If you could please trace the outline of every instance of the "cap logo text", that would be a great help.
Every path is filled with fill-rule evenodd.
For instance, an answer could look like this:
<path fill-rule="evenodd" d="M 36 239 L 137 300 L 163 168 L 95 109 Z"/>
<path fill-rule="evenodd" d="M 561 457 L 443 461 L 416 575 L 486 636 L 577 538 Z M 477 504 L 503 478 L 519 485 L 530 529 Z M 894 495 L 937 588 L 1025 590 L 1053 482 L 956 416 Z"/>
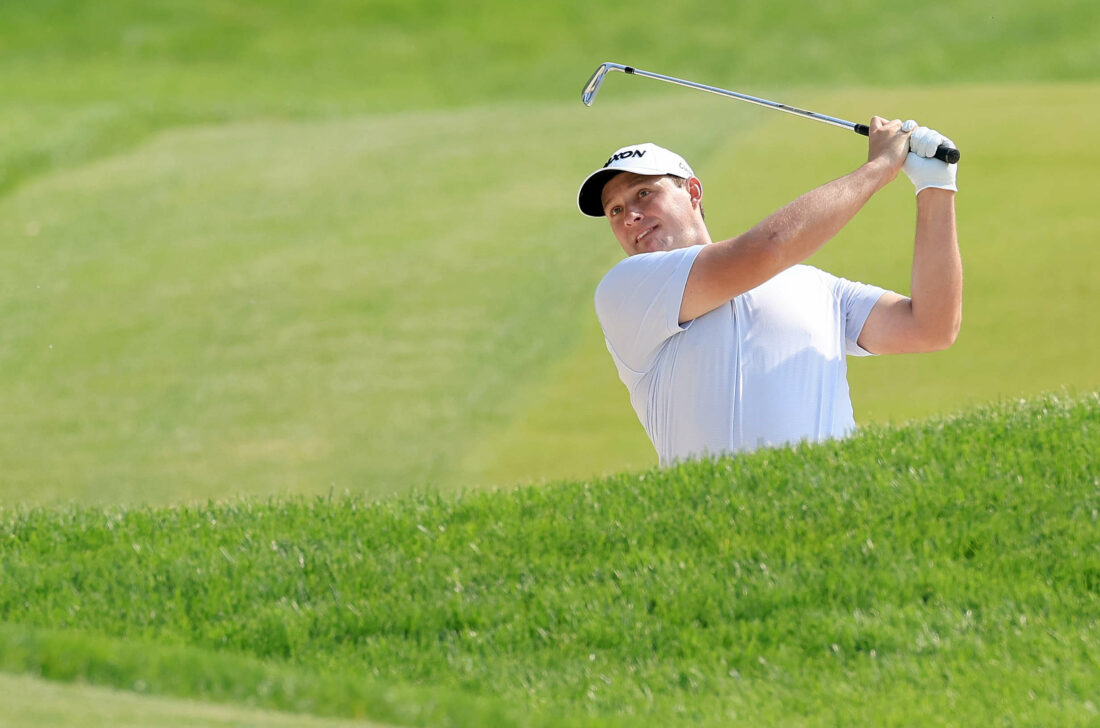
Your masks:
<path fill-rule="evenodd" d="M 617 153 L 607 160 L 604 166 L 609 166 L 615 162 L 624 159 L 635 158 L 641 158 L 646 154 L 646 150 L 638 150 L 628 150 Z"/>

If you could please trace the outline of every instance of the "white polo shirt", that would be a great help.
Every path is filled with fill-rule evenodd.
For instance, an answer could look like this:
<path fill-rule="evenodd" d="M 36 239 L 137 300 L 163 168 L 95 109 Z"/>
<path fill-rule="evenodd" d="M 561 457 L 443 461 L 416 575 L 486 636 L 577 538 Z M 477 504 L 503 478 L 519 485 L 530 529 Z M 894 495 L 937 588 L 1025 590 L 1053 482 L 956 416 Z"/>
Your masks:
<path fill-rule="evenodd" d="M 658 453 L 661 466 L 692 457 L 740 452 L 801 441 L 843 437 L 856 428 L 846 375 L 846 355 L 869 355 L 856 342 L 866 319 L 884 289 L 839 278 L 811 266 L 797 265 L 712 311 L 680 326 L 677 320 L 689 271 L 702 246 L 688 248 L 636 255 L 624 259 L 605 275 L 595 293 L 595 306 L 605 340 L 638 417 Z"/>

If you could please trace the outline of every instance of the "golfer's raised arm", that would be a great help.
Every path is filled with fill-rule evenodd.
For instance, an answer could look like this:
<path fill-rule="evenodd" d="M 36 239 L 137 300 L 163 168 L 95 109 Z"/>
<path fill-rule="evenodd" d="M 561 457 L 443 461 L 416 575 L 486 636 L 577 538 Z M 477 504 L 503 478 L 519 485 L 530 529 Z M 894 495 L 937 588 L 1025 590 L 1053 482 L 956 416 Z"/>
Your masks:
<path fill-rule="evenodd" d="M 910 298 L 891 292 L 882 296 L 866 320 L 858 342 L 862 348 L 877 354 L 929 352 L 944 349 L 953 344 L 961 327 L 962 307 L 962 263 L 958 245 L 954 199 L 957 190 L 956 179 L 957 165 L 951 165 L 923 156 L 941 144 L 955 145 L 935 131 L 922 127 L 913 132 L 913 149 L 903 168 L 916 188 L 917 214 Z"/>
<path fill-rule="evenodd" d="M 720 306 L 739 295 L 758 286 L 789 267 L 805 260 L 844 227 L 876 192 L 896 177 L 902 166 L 909 148 L 909 132 L 902 132 L 902 122 L 873 117 L 870 125 L 868 162 L 851 173 L 806 193 L 737 237 L 707 245 L 699 252 L 687 281 L 679 316 L 680 323 L 694 319 Z"/>

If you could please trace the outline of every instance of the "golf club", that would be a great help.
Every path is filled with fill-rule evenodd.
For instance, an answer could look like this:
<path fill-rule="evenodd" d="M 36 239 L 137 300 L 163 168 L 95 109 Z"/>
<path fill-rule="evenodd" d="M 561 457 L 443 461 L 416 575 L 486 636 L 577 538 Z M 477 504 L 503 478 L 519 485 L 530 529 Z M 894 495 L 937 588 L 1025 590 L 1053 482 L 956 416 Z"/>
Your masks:
<path fill-rule="evenodd" d="M 605 62 L 598 67 L 584 88 L 581 101 L 587 106 L 591 106 L 601 86 L 609 71 L 620 71 L 628 74 L 642 76 L 737 99 L 769 108 L 808 118 L 831 125 L 850 129 L 861 135 L 868 136 L 870 131 L 868 126 L 802 109 L 777 102 L 647 71 L 620 64 Z M 941 144 L 934 157 L 950 164 L 957 163 L 961 156 L 957 149 Z"/>

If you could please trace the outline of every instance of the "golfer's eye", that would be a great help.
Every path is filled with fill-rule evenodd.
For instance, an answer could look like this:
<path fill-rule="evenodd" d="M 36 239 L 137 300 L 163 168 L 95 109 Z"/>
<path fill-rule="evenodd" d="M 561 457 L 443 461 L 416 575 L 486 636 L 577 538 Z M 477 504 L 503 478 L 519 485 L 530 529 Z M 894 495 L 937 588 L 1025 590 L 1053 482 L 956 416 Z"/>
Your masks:
<path fill-rule="evenodd" d="M 643 189 L 638 192 L 638 197 L 641 198 L 648 197 L 651 191 L 647 189 Z"/>
<path fill-rule="evenodd" d="M 614 206 L 608 209 L 607 215 L 611 217 L 618 215 L 622 210 L 622 206 Z"/>

